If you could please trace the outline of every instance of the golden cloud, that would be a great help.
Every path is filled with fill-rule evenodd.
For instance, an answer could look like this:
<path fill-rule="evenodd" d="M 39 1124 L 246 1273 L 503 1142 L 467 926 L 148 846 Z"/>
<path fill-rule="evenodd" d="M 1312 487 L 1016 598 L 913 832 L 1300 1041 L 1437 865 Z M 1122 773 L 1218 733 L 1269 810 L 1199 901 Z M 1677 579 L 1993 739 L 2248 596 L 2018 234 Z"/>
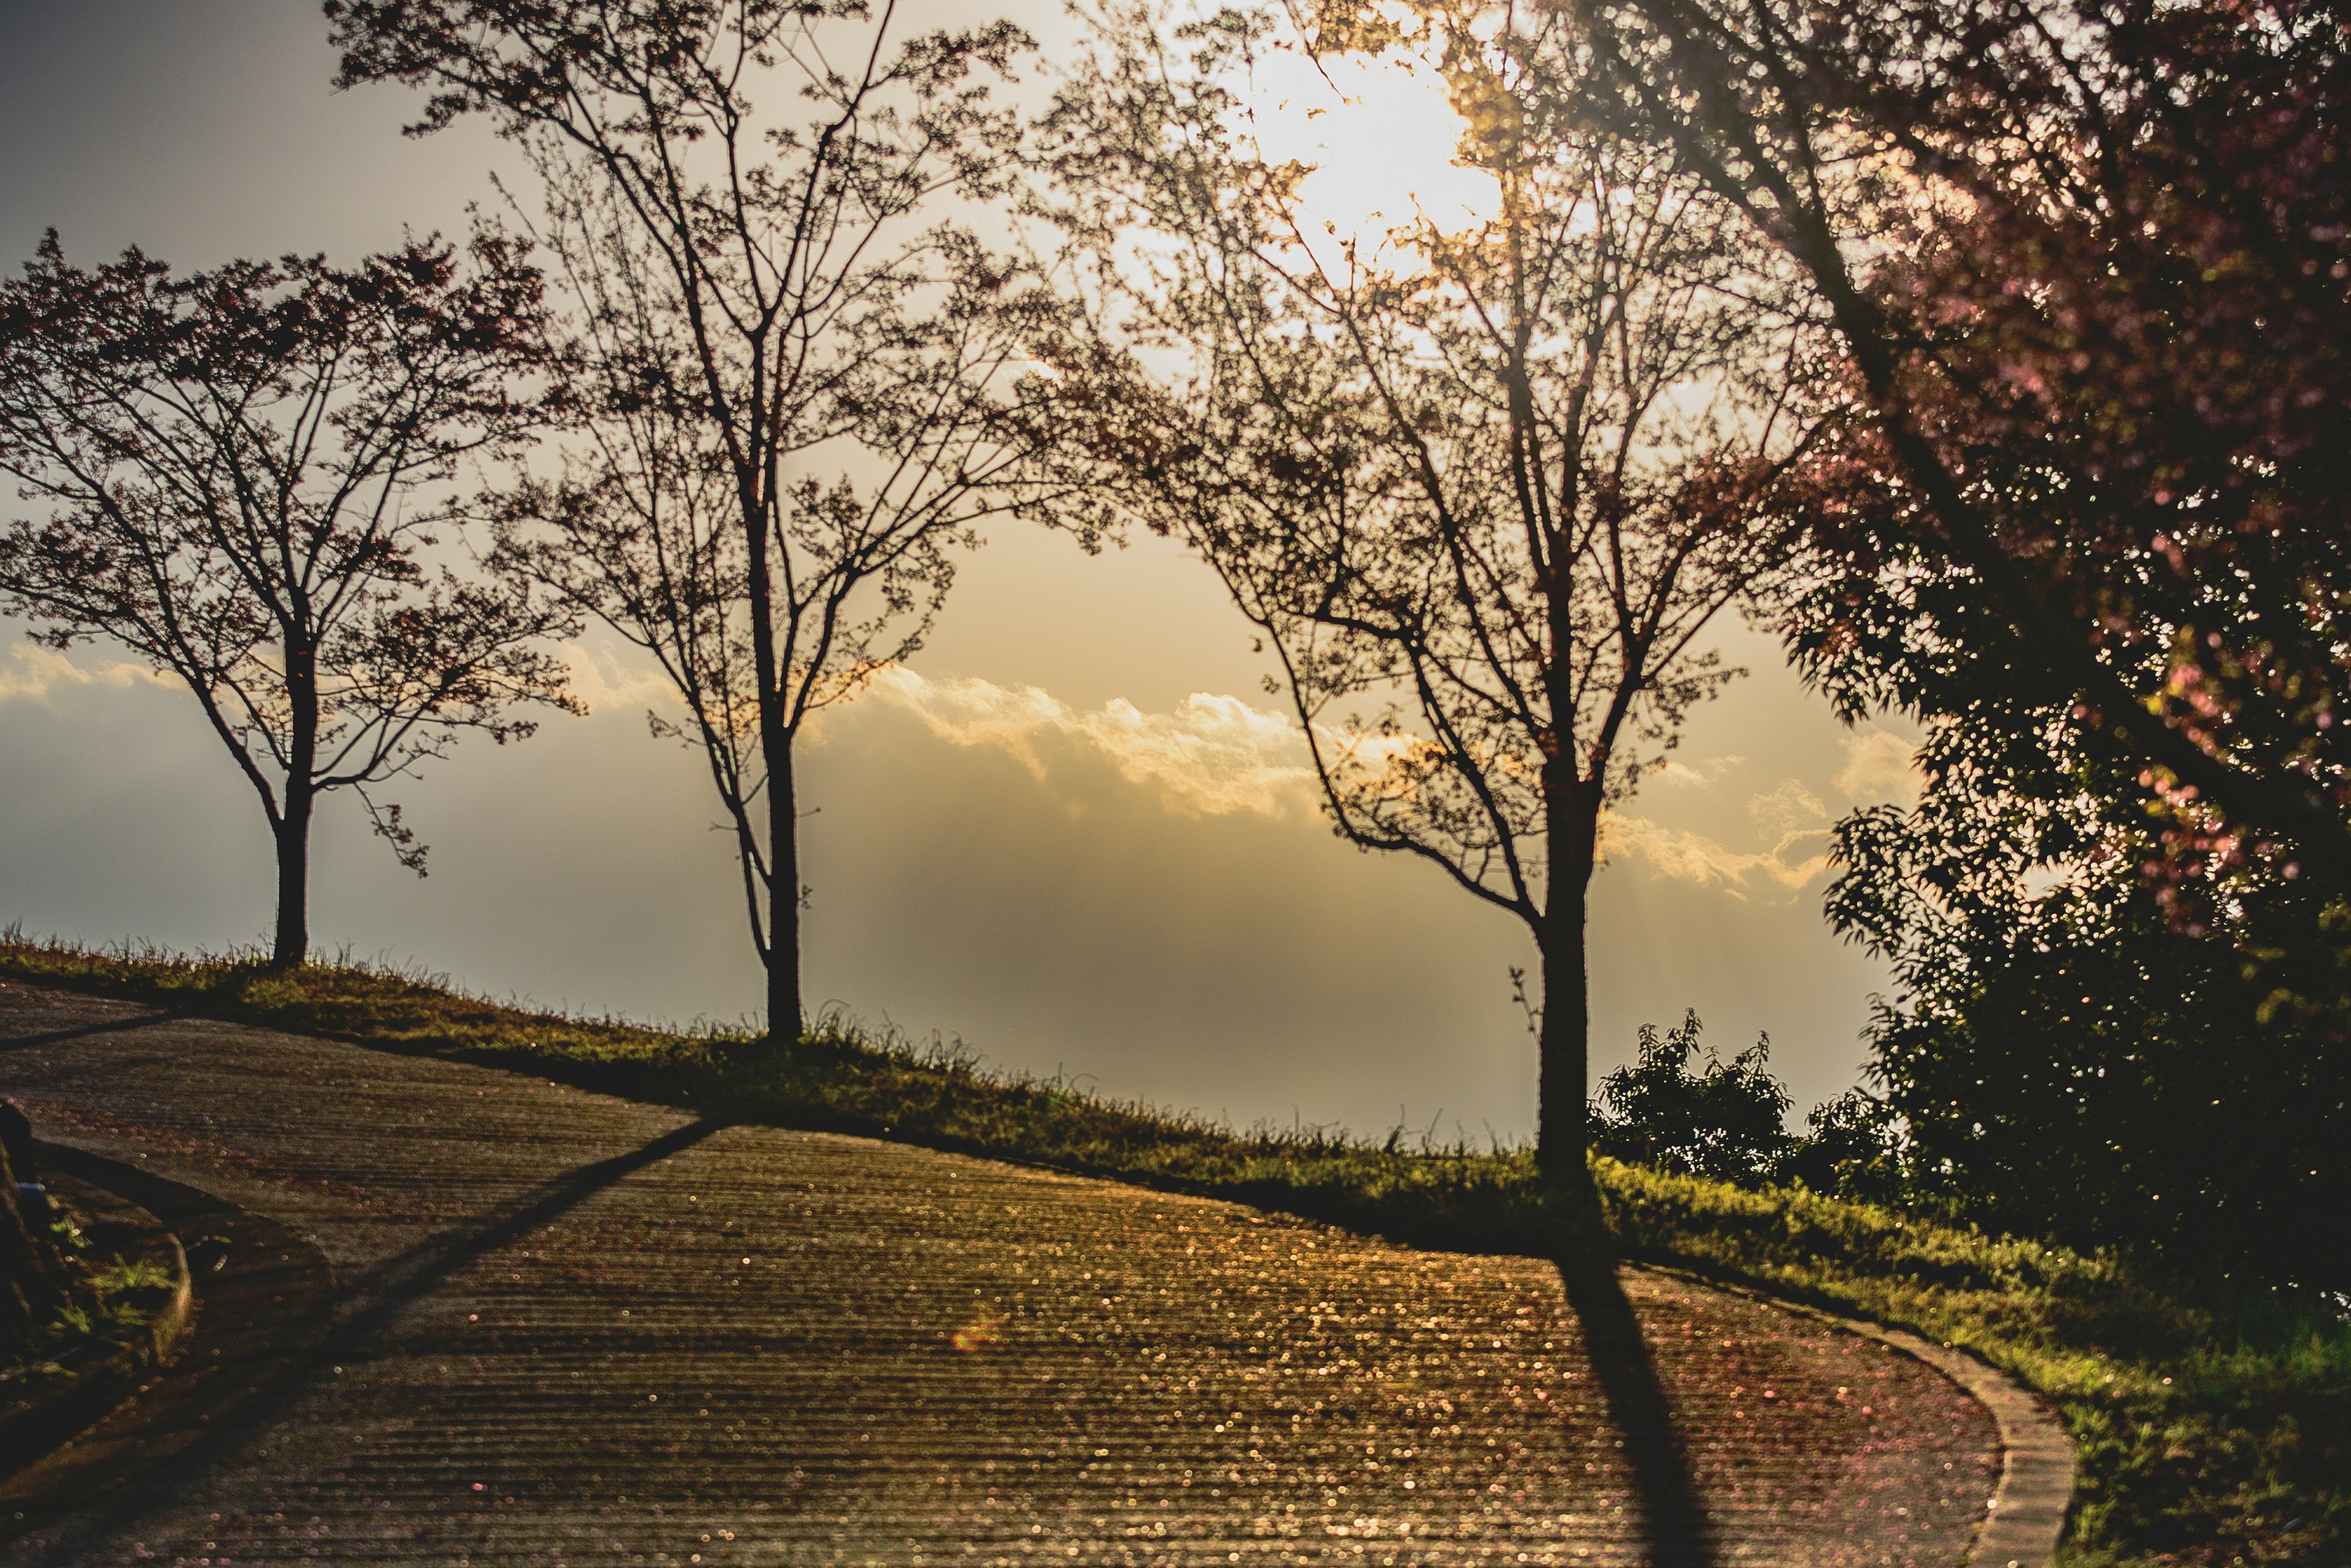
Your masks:
<path fill-rule="evenodd" d="M 56 651 L 28 643 L 20 643 L 10 649 L 10 664 L 0 668 L 0 702 L 28 700 L 52 706 L 51 696 L 57 692 L 99 687 L 120 691 L 142 685 L 176 685 L 177 682 L 144 664 L 121 661 L 110 662 L 94 669 L 83 667 Z"/>
<path fill-rule="evenodd" d="M 682 713 L 683 706 L 674 684 L 644 653 L 608 639 L 576 643 L 567 658 L 571 693 L 586 704 L 591 713 L 615 708 L 643 708 Z"/>
<path fill-rule="evenodd" d="M 1871 727 L 1845 737 L 1846 762 L 1832 781 L 1833 787 L 1855 803 L 1896 802 L 1907 807 L 1915 803 L 1923 784 L 1914 743 L 1890 732 Z"/>
<path fill-rule="evenodd" d="M 1728 755 L 1707 759 L 1693 765 L 1676 758 L 1667 758 L 1656 768 L 1654 778 L 1659 783 L 1694 788 L 1707 788 L 1719 781 L 1729 771 L 1743 765 L 1745 758 L 1738 755 Z"/>
<path fill-rule="evenodd" d="M 917 716 L 935 736 L 958 746 L 991 746 L 1008 753 L 1041 779 L 1047 768 L 1036 744 L 1044 736 L 1066 737 L 1108 759 L 1130 783 L 1158 785 L 1167 804 L 1188 814 L 1222 815 L 1243 811 L 1278 817 L 1311 797 L 1313 782 L 1301 738 L 1285 716 L 1259 709 L 1237 696 L 1192 693 L 1170 714 L 1149 714 L 1120 697 L 1092 712 L 1081 712 L 1035 686 L 1006 687 L 975 676 L 935 681 L 898 666 L 876 673 L 870 688 L 874 697 Z"/>
<path fill-rule="evenodd" d="M 1733 897 L 1744 899 L 1750 887 L 1760 883 L 1792 892 L 1803 888 L 1825 873 L 1829 812 L 1824 804 L 1799 781 L 1792 779 L 1749 801 L 1750 817 L 1771 843 L 1768 850 L 1740 852 L 1710 836 L 1625 813 L 1609 813 L 1603 821 L 1603 851 L 1636 852 L 1660 875 L 1701 885 L 1719 884 Z"/>

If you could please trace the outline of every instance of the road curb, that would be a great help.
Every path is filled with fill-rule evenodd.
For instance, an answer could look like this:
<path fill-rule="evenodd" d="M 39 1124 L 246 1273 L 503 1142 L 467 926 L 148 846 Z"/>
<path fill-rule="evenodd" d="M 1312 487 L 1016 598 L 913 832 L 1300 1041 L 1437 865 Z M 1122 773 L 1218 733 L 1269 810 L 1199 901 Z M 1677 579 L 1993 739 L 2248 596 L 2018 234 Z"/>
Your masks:
<path fill-rule="evenodd" d="M 2001 1476 L 1962 1568 L 2053 1568 L 2079 1468 L 2074 1445 L 2047 1399 L 2012 1375 L 1962 1347 L 1929 1340 L 1910 1331 L 1840 1314 L 1750 1284 L 1667 1265 L 1641 1262 L 1631 1267 L 1749 1297 L 1880 1343 L 1942 1374 L 1988 1409 L 1995 1420 L 2002 1454 Z"/>
<path fill-rule="evenodd" d="M 1997 1422 L 2003 1453 L 2001 1477 L 1967 1562 L 1969 1568 L 2042 1568 L 2053 1563 L 2073 1494 L 2078 1463 L 2073 1444 L 2045 1399 L 2009 1374 L 1953 1345 L 1934 1343 L 1914 1333 L 1855 1320 L 1845 1322 L 1850 1330 L 1881 1341 L 1944 1374 L 1990 1409 Z"/>
<path fill-rule="evenodd" d="M 193 1304 L 191 1332 L 172 1364 L 131 1387 L 130 1396 L 0 1482 L 0 1542 L 12 1541 L 83 1508 L 108 1491 L 173 1458 L 214 1433 L 301 1368 L 326 1337 L 335 1297 L 332 1270 L 317 1247 L 280 1225 L 214 1196 L 77 1147 L 43 1142 L 36 1145 L 44 1165 L 135 1201 L 183 1239 Z"/>
<path fill-rule="evenodd" d="M 15 1475 L 104 1418 L 176 1358 L 193 1335 L 195 1303 L 185 1250 L 181 1239 L 155 1217 L 105 1184 L 75 1177 L 123 1200 L 131 1212 L 113 1218 L 152 1250 L 162 1251 L 171 1277 L 167 1294 L 139 1335 L 74 1368 L 71 1375 L 0 1416 L 0 1476 Z"/>

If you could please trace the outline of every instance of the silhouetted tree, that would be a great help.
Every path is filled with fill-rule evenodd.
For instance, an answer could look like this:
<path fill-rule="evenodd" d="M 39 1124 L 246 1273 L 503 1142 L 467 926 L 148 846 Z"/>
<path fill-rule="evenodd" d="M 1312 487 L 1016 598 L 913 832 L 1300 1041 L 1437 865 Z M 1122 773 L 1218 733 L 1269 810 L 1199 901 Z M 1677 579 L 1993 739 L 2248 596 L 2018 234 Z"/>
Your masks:
<path fill-rule="evenodd" d="M 1782 1182 L 1799 1182 L 1814 1191 L 1888 1207 L 1906 1207 L 1917 1203 L 1917 1162 L 1906 1123 L 1886 1100 L 1860 1086 L 1815 1106 L 1808 1114 L 1806 1134 L 1793 1142 L 1772 1174 Z"/>
<path fill-rule="evenodd" d="M 1818 517 L 1844 579 L 1801 621 L 1798 648 L 1852 705 L 1887 700 L 2001 733 L 2065 765 L 2076 754 L 2102 777 L 2092 783 L 2162 822 L 2147 874 L 2180 884 L 2224 880 L 2250 860 L 2351 889 L 2351 767 L 2337 708 L 2350 683 L 2344 476 L 2351 421 L 2351 167 L 2341 154 L 2351 68 L 2334 8 L 2292 0 L 2221 6 L 2137 0 L 1865 0 L 1830 7 L 1792 0 L 1579 0 L 1625 120 L 1672 140 L 1709 186 L 1803 267 L 1846 346 L 1861 423 Z"/>
<path fill-rule="evenodd" d="M 92 272 L 68 266 L 52 232 L 21 277 L 0 287 L 0 468 L 36 513 L 0 528 L 0 604 L 33 622 L 37 637 L 60 649 L 94 637 L 116 642 L 183 683 L 260 799 L 276 842 L 278 876 L 274 961 L 298 965 L 308 953 L 308 831 L 319 795 L 352 789 L 402 862 L 423 874 L 424 847 L 371 787 L 413 772 L 470 728 L 507 742 L 534 728 L 509 711 L 518 703 L 569 706 L 561 663 L 533 646 L 568 623 L 518 588 L 450 570 L 441 538 L 450 510 L 425 492 L 455 478 L 462 458 L 510 447 L 536 425 L 538 411 L 517 387 L 536 367 L 540 277 L 495 237 L 482 237 L 464 261 L 449 244 L 424 240 L 339 270 L 317 257 L 236 263 L 181 277 L 135 250 Z"/>
<path fill-rule="evenodd" d="M 2159 1247 L 2182 1268 L 2339 1284 L 2351 1012 L 2351 770 L 2340 706 L 2351 682 L 2346 461 L 2351 440 L 2351 172 L 2342 150 L 2351 72 L 2335 9 L 2308 4 L 2169 5 L 2151 0 L 1871 0 L 1843 5 L 1583 0 L 1621 121 L 1667 137 L 1806 272 L 1847 348 L 1856 419 L 1809 509 L 1829 573 L 1787 623 L 1796 653 L 1851 712 L 1890 703 L 1929 721 L 1919 808 L 1867 811 L 1842 826 L 1833 917 L 1894 959 L 1903 993 L 1872 1026 L 1879 1071 L 1915 1142 L 1917 1179 L 1987 1221 L 2097 1244 Z"/>
<path fill-rule="evenodd" d="M 2342 1291 L 2351 1278 L 2351 1053 L 2344 1050 L 2343 918 L 2299 883 L 2233 900 L 2221 930 L 2192 936 L 2164 913 L 2132 859 L 2042 858 L 2051 834 L 2082 828 L 2079 796 L 2064 805 L 1995 793 L 1989 800 L 1956 778 L 1907 814 L 1878 810 L 1840 824 L 1841 874 L 1832 888 L 1831 915 L 1891 959 L 1897 985 L 1870 1022 L 1874 1073 L 1909 1134 L 1906 1166 L 1917 1195 L 1992 1228 L 2163 1257 L 2179 1272 Z M 2095 844 L 2127 833 L 2091 818 Z"/>
<path fill-rule="evenodd" d="M 919 647 L 953 580 L 953 549 L 977 543 L 972 526 L 1005 504 L 993 485 L 1032 427 L 1001 418 L 1019 370 L 1026 295 L 1016 273 L 932 209 L 936 201 L 1000 196 L 1014 168 L 1019 118 L 989 103 L 987 78 L 1004 77 L 1029 41 L 1008 22 L 897 37 L 894 5 L 873 16 L 857 0 L 328 0 L 345 83 L 397 79 L 431 93 L 418 133 L 478 111 L 525 147 L 546 184 L 544 242 L 559 260 L 573 297 L 583 431 L 561 466 L 506 499 L 502 556 L 652 653 L 675 687 L 690 718 L 654 727 L 702 747 L 737 841 L 753 939 L 767 970 L 769 1029 L 786 1038 L 799 1027 L 800 879 L 793 747 L 810 717 Z"/>
<path fill-rule="evenodd" d="M 1874 807 L 1839 824 L 1828 910 L 1836 926 L 1890 958 L 1898 987 L 1870 1023 L 1875 1073 L 1910 1134 L 1909 1169 L 1917 1192 L 1986 1225 L 2093 1246 L 2158 1251 L 2182 1271 L 2341 1287 L 2351 1261 L 2351 1054 L 2344 1051 L 2351 1007 L 2343 906 L 2322 878 L 2291 877 L 2258 855 L 2182 885 L 2163 873 L 2165 824 L 2139 809 L 2129 776 L 2118 777 L 2059 730 L 2020 742 L 2001 722 L 1936 723 L 1921 752 L 1928 782 L 1915 808 Z"/>
<path fill-rule="evenodd" d="M 1558 14 L 1463 5 L 1398 34 L 1329 35 L 1324 43 L 1395 45 L 1445 77 L 1467 123 L 1458 157 L 1494 178 L 1499 210 L 1463 233 L 1418 223 L 1374 245 L 1330 236 L 1300 193 L 1305 168 L 1270 160 L 1251 142 L 1237 78 L 1250 58 L 1286 41 L 1273 23 L 1228 12 L 1186 32 L 1176 55 L 1144 6 L 1110 15 L 1096 61 L 1065 93 L 1055 116 L 1075 229 L 1096 254 L 1095 332 L 1060 351 L 1063 458 L 1092 473 L 1093 498 L 1197 549 L 1277 656 L 1338 831 L 1362 847 L 1417 854 L 1527 925 L 1541 956 L 1538 1160 L 1557 1176 L 1582 1181 L 1585 1166 L 1587 897 L 1607 814 L 1658 761 L 1687 712 L 1734 675 L 1699 639 L 1719 610 L 1771 581 L 1784 559 L 1770 495 L 1811 435 L 1793 402 L 1805 329 L 1771 308 L 1777 285 L 1730 214 L 1669 152 L 1593 129 L 1576 111 L 1577 41 Z"/>

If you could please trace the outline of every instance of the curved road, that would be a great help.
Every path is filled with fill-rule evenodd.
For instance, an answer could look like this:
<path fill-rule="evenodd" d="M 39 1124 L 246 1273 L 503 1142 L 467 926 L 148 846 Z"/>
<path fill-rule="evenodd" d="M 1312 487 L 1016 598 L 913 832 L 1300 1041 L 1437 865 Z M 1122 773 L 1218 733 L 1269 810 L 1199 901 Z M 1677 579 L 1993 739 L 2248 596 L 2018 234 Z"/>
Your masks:
<path fill-rule="evenodd" d="M 336 1270 L 340 1321 L 326 1352 L 276 1396 L 92 1511 L 0 1549 L 5 1563 L 377 1563 L 408 1564 L 1506 1563 L 1631 1563 L 1686 1555 L 1698 1541 L 1723 1563 L 1949 1565 L 1962 1559 L 2000 1468 L 1991 1416 L 1943 1377 L 1878 1344 L 1735 1297 L 1630 1270 L 1625 1276 L 1702 1525 L 1640 1464 L 1643 1414 L 1593 1367 L 1556 1269 L 1536 1260 L 1423 1253 L 1258 1211 L 868 1140 L 726 1124 L 490 1070 L 381 1052 L 0 982 L 0 1086 L 47 1135 L 217 1194 L 314 1239 Z"/>

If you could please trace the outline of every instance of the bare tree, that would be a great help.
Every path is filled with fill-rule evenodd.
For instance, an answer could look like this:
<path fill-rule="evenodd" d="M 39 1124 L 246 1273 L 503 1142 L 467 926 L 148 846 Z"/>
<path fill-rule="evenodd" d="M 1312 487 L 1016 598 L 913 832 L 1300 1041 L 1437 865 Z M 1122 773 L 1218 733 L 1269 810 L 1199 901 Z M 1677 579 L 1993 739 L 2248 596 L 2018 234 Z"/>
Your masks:
<path fill-rule="evenodd" d="M 1019 120 L 988 98 L 1029 40 L 1008 23 L 897 38 L 893 5 L 874 16 L 853 0 L 329 0 L 346 83 L 394 78 L 432 91 L 420 132 L 481 111 L 527 149 L 546 186 L 542 237 L 572 292 L 584 427 L 561 465 L 507 497 L 500 526 L 504 556 L 654 656 L 690 716 L 664 729 L 703 747 L 737 845 L 753 940 L 767 970 L 769 1030 L 788 1037 L 801 1018 L 795 742 L 810 716 L 919 647 L 953 580 L 954 549 L 977 543 L 973 525 L 1009 504 L 998 483 L 1036 426 L 1012 418 L 1036 294 L 961 226 L 935 218 L 936 203 L 1001 195 L 1013 171 Z M 782 101 L 805 123 L 760 110 Z"/>
<path fill-rule="evenodd" d="M 1374 244 L 1332 235 L 1309 207 L 1303 165 L 1272 160 L 1254 142 L 1240 73 L 1285 37 L 1274 21 L 1228 13 L 1186 31 L 1179 56 L 1142 5 L 1106 17 L 1093 69 L 1068 89 L 1056 113 L 1072 226 L 1097 256 L 1092 332 L 1060 353 L 1065 463 L 1089 469 L 1117 507 L 1198 549 L 1278 659 L 1336 829 L 1357 845 L 1424 857 L 1469 894 L 1523 920 L 1541 956 L 1538 1161 L 1562 1178 L 1582 1180 L 1586 1067 L 1585 910 L 1606 815 L 1674 743 L 1683 716 L 1735 675 L 1699 638 L 1717 612 L 1769 580 L 1786 558 L 1764 496 L 1808 439 L 1792 406 L 1791 363 L 1806 336 L 1763 296 L 1773 285 L 1725 209 L 1666 152 L 1593 130 L 1576 113 L 1577 47 L 1555 13 L 1442 7 L 1379 41 L 1444 71 L 1467 125 L 1458 156 L 1494 180 L 1494 215 L 1459 234 L 1422 220 Z"/>
<path fill-rule="evenodd" d="M 92 272 L 68 266 L 52 231 L 22 277 L 0 287 L 0 467 L 37 513 L 0 529 L 0 605 L 34 622 L 37 638 L 61 649 L 95 637 L 116 642 L 183 683 L 260 799 L 276 842 L 279 880 L 274 962 L 298 965 L 308 953 L 308 831 L 319 796 L 350 788 L 405 865 L 423 873 L 425 847 L 371 787 L 413 772 L 469 729 L 504 742 L 531 733 L 516 705 L 571 708 L 561 663 L 534 644 L 569 631 L 569 617 L 510 584 L 454 573 L 440 545 L 450 510 L 424 492 L 455 478 L 461 459 L 509 448 L 538 425 L 540 411 L 517 389 L 538 366 L 540 277 L 496 236 L 478 238 L 467 266 L 451 245 L 428 239 L 338 270 L 317 257 L 240 262 L 180 277 L 135 250 Z"/>

